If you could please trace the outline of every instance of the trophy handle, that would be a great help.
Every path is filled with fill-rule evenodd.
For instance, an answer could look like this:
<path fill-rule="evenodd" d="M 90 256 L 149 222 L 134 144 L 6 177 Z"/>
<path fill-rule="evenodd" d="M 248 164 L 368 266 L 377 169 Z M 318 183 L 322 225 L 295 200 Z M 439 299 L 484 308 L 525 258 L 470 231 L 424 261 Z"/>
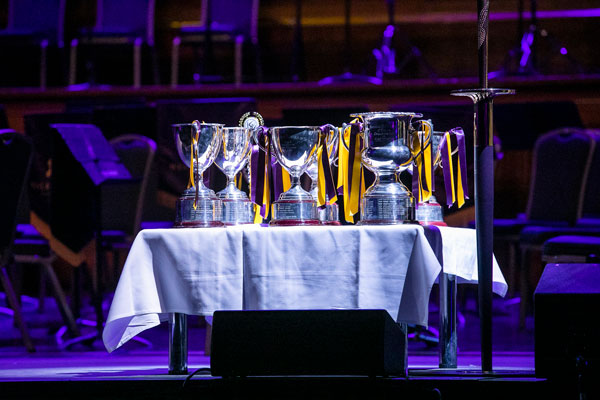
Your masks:
<path fill-rule="evenodd" d="M 412 157 L 415 158 L 422 154 L 431 144 L 431 141 L 433 133 L 433 126 L 431 122 L 427 120 L 419 120 L 415 122 L 421 124 L 420 129 L 416 129 L 412 127 L 415 135 L 419 135 L 417 137 L 421 145 L 421 148 L 419 152 Z M 420 134 L 420 132 L 424 132 L 424 134 Z"/>
<path fill-rule="evenodd" d="M 261 143 L 261 139 L 266 136 L 268 136 L 268 128 L 263 126 L 260 126 L 253 129 L 252 130 L 252 136 L 253 140 L 258 147 L 267 154 L 267 150 Z"/>
<path fill-rule="evenodd" d="M 349 146 L 345 141 L 343 137 L 346 129 L 349 128 L 351 129 L 352 127 L 357 126 L 359 130 L 359 134 L 362 133 L 364 125 L 360 122 L 351 122 L 346 124 L 346 123 L 343 124 L 341 133 L 341 137 L 339 141 L 344 147 L 347 151 L 350 151 Z"/>

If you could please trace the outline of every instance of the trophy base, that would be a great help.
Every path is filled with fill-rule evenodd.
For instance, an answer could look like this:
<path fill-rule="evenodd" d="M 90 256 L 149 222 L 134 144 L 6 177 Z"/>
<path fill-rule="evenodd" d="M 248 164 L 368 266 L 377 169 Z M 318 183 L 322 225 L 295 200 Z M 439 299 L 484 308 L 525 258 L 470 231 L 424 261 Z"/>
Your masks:
<path fill-rule="evenodd" d="M 317 226 L 322 225 L 320 221 L 316 220 L 272 220 L 269 224 L 269 226 Z"/>
<path fill-rule="evenodd" d="M 419 224 L 425 226 L 431 225 L 434 226 L 448 226 L 445 222 L 435 221 L 418 221 Z"/>
<path fill-rule="evenodd" d="M 415 223 L 413 199 L 409 196 L 369 196 L 365 195 L 361 202 L 361 218 L 359 222 L 360 225 L 387 225 L 396 224 Z"/>
<path fill-rule="evenodd" d="M 222 227 L 225 225 L 220 221 L 183 221 L 181 222 L 176 222 L 173 227 L 176 228 L 207 228 L 218 227 Z"/>
<path fill-rule="evenodd" d="M 337 204 L 333 203 L 334 204 L 326 204 L 324 208 L 318 209 L 319 219 L 323 225 L 341 225 L 339 221 L 339 209 Z"/>
<path fill-rule="evenodd" d="M 342 224 L 338 221 L 320 221 L 320 224 L 326 226 L 339 226 Z"/>
<path fill-rule="evenodd" d="M 419 203 L 416 212 L 416 218 L 421 225 L 425 225 L 448 226 L 443 222 L 442 207 L 436 202 L 428 202 L 424 203 Z"/>
<path fill-rule="evenodd" d="M 320 225 L 317 209 L 316 202 L 312 200 L 281 200 L 274 202 L 272 207 L 273 217 L 269 225 L 272 226 L 292 226 L 297 225 L 301 226 L 306 225 Z"/>
<path fill-rule="evenodd" d="M 182 228 L 220 227 L 224 225 L 221 221 L 222 207 L 222 201 L 215 198 L 206 198 L 200 197 L 194 209 L 194 196 L 183 196 L 177 200 L 176 209 L 176 219 L 174 227 Z"/>
<path fill-rule="evenodd" d="M 222 214 L 221 220 L 224 225 L 229 226 L 248 224 L 252 224 L 254 220 L 253 204 L 248 200 L 234 200 L 222 199 Z"/>

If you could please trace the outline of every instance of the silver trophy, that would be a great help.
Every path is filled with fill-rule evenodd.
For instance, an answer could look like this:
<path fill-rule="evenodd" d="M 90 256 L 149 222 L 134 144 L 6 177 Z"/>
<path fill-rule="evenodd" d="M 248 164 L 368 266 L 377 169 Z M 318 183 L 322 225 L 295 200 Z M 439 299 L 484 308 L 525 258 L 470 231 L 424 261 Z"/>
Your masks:
<path fill-rule="evenodd" d="M 431 196 L 427 201 L 418 203 L 416 210 L 416 219 L 423 225 L 431 225 L 446 226 L 443 220 L 443 214 L 441 205 L 438 202 L 433 192 Z M 437 131 L 433 131 L 430 140 L 432 159 L 433 157 L 432 179 L 435 179 L 435 170 L 441 166 L 441 159 L 439 146 L 446 132 Z"/>
<path fill-rule="evenodd" d="M 415 130 L 412 125 L 413 118 L 422 118 L 421 114 L 409 112 L 371 112 L 350 115 L 354 118 L 361 118 L 363 122 L 361 133 L 364 141 L 364 145 L 361 155 L 363 165 L 373 172 L 376 177 L 374 184 L 365 192 L 361 200 L 361 217 L 360 224 L 395 224 L 415 221 L 415 204 L 412 192 L 396 178 L 396 172 L 405 170 L 412 164 L 413 156 L 411 151 L 412 141 L 412 136 Z"/>
<path fill-rule="evenodd" d="M 300 185 L 300 177 L 306 170 L 308 166 L 316 157 L 317 152 L 322 140 L 323 132 L 321 128 L 308 126 L 290 126 L 269 128 L 272 150 L 281 166 L 289 172 L 291 181 L 291 188 L 280 195 L 279 199 L 272 204 L 273 216 L 270 224 L 275 226 L 290 225 L 319 225 L 317 209 L 317 204 L 309 192 L 305 191 Z"/>
<path fill-rule="evenodd" d="M 222 141 L 221 148 L 214 162 L 217 166 L 227 176 L 227 184 L 226 188 L 216 194 L 222 201 L 222 216 L 221 221 L 226 225 L 233 225 L 253 223 L 254 216 L 253 209 L 253 205 L 246 194 L 235 186 L 235 175 L 242 170 L 247 163 L 251 150 L 252 131 L 248 128 L 242 127 L 226 127 L 222 129 Z"/>
<path fill-rule="evenodd" d="M 321 130 L 323 130 L 329 158 L 328 162 L 332 166 L 337 161 L 339 138 L 338 128 L 332 125 L 324 125 Z M 324 208 L 318 209 L 319 219 L 323 225 L 339 225 L 339 210 L 338 205 L 334 203 L 330 204 L 328 195 L 326 195 L 326 204 Z M 308 166 L 306 172 L 311 179 L 311 186 L 310 193 L 316 201 L 318 197 L 318 164 L 320 161 L 316 159 Z"/>
<path fill-rule="evenodd" d="M 202 174 L 213 162 L 220 149 L 222 138 L 222 124 L 211 124 L 194 121 L 193 123 L 172 125 L 176 147 L 181 160 L 190 168 L 190 180 L 192 184 L 186 189 L 177 201 L 175 227 L 212 227 L 223 226 L 221 219 L 222 202 L 213 191 L 204 185 Z"/>

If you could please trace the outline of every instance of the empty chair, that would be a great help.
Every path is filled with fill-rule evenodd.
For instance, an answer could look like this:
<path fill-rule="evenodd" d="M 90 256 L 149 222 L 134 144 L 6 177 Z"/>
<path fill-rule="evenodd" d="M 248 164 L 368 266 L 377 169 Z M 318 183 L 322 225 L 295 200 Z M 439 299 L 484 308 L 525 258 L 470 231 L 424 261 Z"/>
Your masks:
<path fill-rule="evenodd" d="M 47 85 L 47 54 L 49 45 L 56 46 L 63 49 L 64 41 L 64 24 L 65 0 L 9 0 L 7 28 L 0 31 L 0 46 L 5 47 L 18 48 L 26 45 L 39 47 L 39 57 L 28 61 L 37 63 L 38 59 L 40 64 L 39 77 L 39 86 L 44 89 Z M 9 53 L 14 55 L 14 50 Z"/>
<path fill-rule="evenodd" d="M 593 236 L 573 235 L 565 235 L 552 238 L 545 241 L 542 247 L 542 260 L 547 263 L 598 263 L 600 259 L 600 232 L 590 234 Z"/>
<path fill-rule="evenodd" d="M 536 141 L 534 152 L 532 178 L 526 216 L 520 220 L 514 221 L 513 228 L 518 229 L 518 241 L 521 253 L 520 271 L 521 325 L 523 325 L 526 311 L 530 302 L 531 286 L 528 260 L 531 250 L 540 250 L 543 243 L 551 237 L 578 231 L 586 232 L 595 228 L 576 227 L 577 221 L 581 218 L 586 182 L 595 147 L 594 138 L 584 130 L 576 129 L 560 129 L 542 136 Z"/>
<path fill-rule="evenodd" d="M 92 29 L 83 31 L 71 41 L 70 54 L 69 85 L 75 85 L 77 78 L 78 45 L 132 46 L 133 73 L 133 87 L 140 87 L 142 76 L 142 45 L 146 45 L 151 49 L 154 78 L 156 84 L 158 80 L 158 76 L 154 48 L 154 20 L 155 0 L 97 0 L 96 21 L 95 25 Z"/>
<path fill-rule="evenodd" d="M 234 43 L 234 80 L 236 84 L 241 84 L 243 76 L 243 49 L 244 43 L 249 42 L 253 49 L 255 58 L 256 80 L 260 82 L 262 78 L 258 40 L 258 22 L 259 0 L 222 0 L 216 1 L 202 0 L 201 14 L 199 20 L 190 23 L 184 22 L 179 24 L 172 44 L 171 65 L 171 85 L 176 86 L 179 81 L 179 57 L 180 47 L 184 45 L 193 45 L 204 44 L 203 66 L 214 64 L 211 47 L 213 43 Z M 199 72 L 196 79 L 201 80 Z"/>
<path fill-rule="evenodd" d="M 23 198 L 24 188 L 28 175 L 31 163 L 32 145 L 30 139 L 11 130 L 2 130 L 0 134 L 0 190 L 1 194 L 0 199 L 0 281 L 5 291 L 8 303 L 14 313 L 15 322 L 21 333 L 25 345 L 28 351 L 33 352 L 35 348 L 24 321 L 20 308 L 20 303 L 16 295 L 6 268 L 13 262 L 13 247 L 16 225 L 17 209 Z"/>

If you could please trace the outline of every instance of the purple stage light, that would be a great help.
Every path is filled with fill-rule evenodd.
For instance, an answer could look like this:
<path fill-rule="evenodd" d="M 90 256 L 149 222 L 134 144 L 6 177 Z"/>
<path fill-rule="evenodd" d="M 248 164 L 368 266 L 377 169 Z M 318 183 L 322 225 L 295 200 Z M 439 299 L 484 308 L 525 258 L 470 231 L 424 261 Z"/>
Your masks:
<path fill-rule="evenodd" d="M 563 46 L 560 50 L 560 52 L 562 55 L 566 55 L 568 53 L 566 48 L 564 47 Z"/>

